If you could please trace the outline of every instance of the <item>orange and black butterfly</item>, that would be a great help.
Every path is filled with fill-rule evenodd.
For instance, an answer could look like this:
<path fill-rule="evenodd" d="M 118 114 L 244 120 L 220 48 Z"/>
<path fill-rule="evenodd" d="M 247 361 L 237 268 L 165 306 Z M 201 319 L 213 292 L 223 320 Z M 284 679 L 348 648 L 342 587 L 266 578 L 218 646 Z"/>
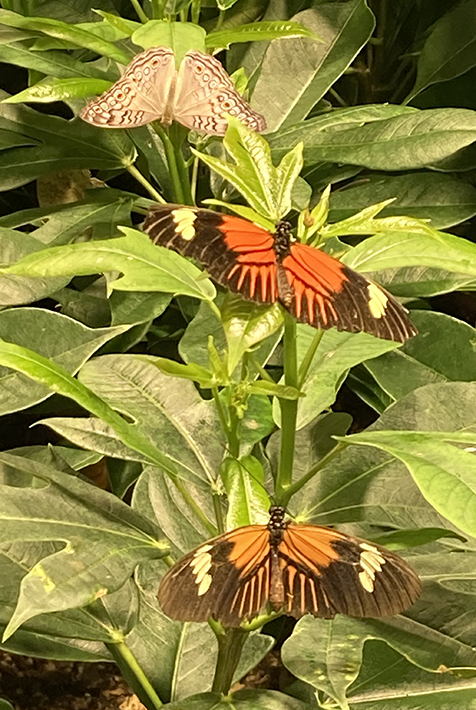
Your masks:
<path fill-rule="evenodd" d="M 384 289 L 319 249 L 291 240 L 291 224 L 285 221 L 279 222 L 274 234 L 248 220 L 203 209 L 176 205 L 164 205 L 151 208 L 142 227 L 155 243 L 200 261 L 215 281 L 248 300 L 269 304 L 279 301 L 299 321 L 324 330 L 335 326 L 339 330 L 354 332 L 364 331 L 380 338 L 403 342 L 417 333 L 404 308 Z"/>
<path fill-rule="evenodd" d="M 286 522 L 284 508 L 272 505 L 269 524 L 245 526 L 219 536 L 201 545 L 178 561 L 166 574 L 159 587 L 158 600 L 163 612 L 174 620 L 201 622 L 213 617 L 227 626 L 238 626 L 244 620 L 248 620 L 272 610 L 298 618 L 307 613 L 317 617 L 332 618 L 337 613 L 358 617 L 382 617 L 400 613 L 413 604 L 419 595 L 421 586 L 418 576 L 402 558 L 378 545 L 345 535 L 332 529 L 313 525 L 299 525 Z"/>

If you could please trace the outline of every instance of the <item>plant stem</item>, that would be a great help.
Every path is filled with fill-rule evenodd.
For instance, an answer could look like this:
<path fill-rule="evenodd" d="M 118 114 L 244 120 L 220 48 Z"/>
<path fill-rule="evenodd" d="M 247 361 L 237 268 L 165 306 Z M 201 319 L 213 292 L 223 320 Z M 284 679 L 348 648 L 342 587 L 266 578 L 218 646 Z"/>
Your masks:
<path fill-rule="evenodd" d="M 276 504 L 281 504 L 285 497 L 289 499 L 285 493 L 292 483 L 292 478 L 297 414 L 298 400 L 280 399 L 281 417 L 281 440 L 280 457 L 275 489 Z M 284 336 L 283 340 L 284 354 L 284 369 L 285 385 L 298 388 L 298 376 L 296 330 L 296 323 L 290 314 L 284 313 Z"/>
<path fill-rule="evenodd" d="M 223 633 L 217 633 L 218 651 L 217 663 L 212 688 L 212 692 L 218 692 L 226 695 L 229 691 L 241 654 L 247 635 L 246 631 L 240 628 L 229 628 Z"/>
<path fill-rule="evenodd" d="M 127 169 L 130 174 L 148 191 L 153 198 L 158 202 L 162 204 L 166 204 L 166 200 L 162 196 L 150 183 L 142 174 L 136 167 L 135 165 L 130 165 Z"/>
<path fill-rule="evenodd" d="M 170 134 L 170 138 L 174 148 L 178 175 L 182 186 L 183 203 L 189 205 L 193 205 L 194 203 L 191 190 L 189 168 L 185 160 L 182 148 L 186 133 L 182 127 L 175 123 L 171 125 Z"/>
<path fill-rule="evenodd" d="M 178 204 L 184 204 L 184 196 L 176 158 L 175 148 L 169 136 L 158 121 L 154 121 L 153 124 L 154 129 L 161 140 L 163 144 L 165 152 L 171 180 L 174 188 L 174 198 Z"/>
<path fill-rule="evenodd" d="M 307 375 L 315 354 L 321 341 L 324 334 L 324 330 L 318 330 L 314 337 L 312 342 L 304 358 L 303 359 L 299 368 L 298 379 L 298 385 L 299 389 L 302 387 Z"/>
<path fill-rule="evenodd" d="M 218 532 L 219 534 L 223 533 L 225 529 L 224 524 L 222 507 L 221 502 L 221 496 L 217 493 L 213 493 L 212 497 L 215 514 L 215 520 L 216 518 Z"/>
<path fill-rule="evenodd" d="M 139 2 L 139 0 L 130 0 L 131 3 L 135 10 L 137 15 L 142 23 L 144 24 L 148 22 L 149 20 L 148 16 L 146 14 L 142 8 Z"/>
<path fill-rule="evenodd" d="M 281 500 L 281 505 L 286 506 L 292 496 L 304 487 L 307 483 L 310 480 L 336 456 L 341 451 L 349 445 L 343 442 L 338 442 L 334 448 L 321 459 L 303 476 L 286 490 Z"/>
<path fill-rule="evenodd" d="M 107 646 L 124 677 L 140 700 L 148 710 L 158 710 L 163 704 L 132 652 L 124 641 L 117 643 L 109 643 Z"/>

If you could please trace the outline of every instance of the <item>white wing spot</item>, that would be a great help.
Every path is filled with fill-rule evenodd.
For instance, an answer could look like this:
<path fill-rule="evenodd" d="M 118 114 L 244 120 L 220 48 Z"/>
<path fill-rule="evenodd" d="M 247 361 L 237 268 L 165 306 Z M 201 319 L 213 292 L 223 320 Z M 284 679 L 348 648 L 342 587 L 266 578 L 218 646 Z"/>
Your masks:
<path fill-rule="evenodd" d="M 368 306 L 373 317 L 377 319 L 385 316 L 388 298 L 384 292 L 374 283 L 369 283 L 367 288 L 369 297 Z"/>
<path fill-rule="evenodd" d="M 171 212 L 178 232 L 183 239 L 190 242 L 195 236 L 196 233 L 194 223 L 196 219 L 196 215 L 194 211 L 189 209 L 178 209 Z"/>
<path fill-rule="evenodd" d="M 212 582 L 212 576 L 208 574 L 205 574 L 199 585 L 197 593 L 199 597 L 200 596 L 201 596 L 207 592 Z"/>
<path fill-rule="evenodd" d="M 365 569 L 359 573 L 359 579 L 361 584 L 364 589 L 370 593 L 374 592 L 374 576 L 371 576 Z"/>

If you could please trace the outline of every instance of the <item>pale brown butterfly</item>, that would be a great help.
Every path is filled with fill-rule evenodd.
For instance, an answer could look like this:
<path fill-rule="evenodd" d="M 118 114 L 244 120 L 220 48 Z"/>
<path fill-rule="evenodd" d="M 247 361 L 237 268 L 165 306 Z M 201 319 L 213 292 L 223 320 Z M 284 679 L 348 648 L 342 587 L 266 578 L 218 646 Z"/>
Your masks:
<path fill-rule="evenodd" d="M 174 120 L 191 129 L 217 135 L 224 135 L 228 124 L 223 116 L 226 113 L 236 117 L 253 130 L 262 132 L 267 126 L 263 116 L 252 110 L 246 101 L 237 92 L 230 78 L 219 61 L 213 57 L 195 50 L 187 52 L 177 72 L 173 50 L 166 47 L 155 47 L 138 54 L 126 69 L 124 75 L 107 91 L 87 105 L 79 114 L 82 119 L 97 126 L 109 128 L 130 128 L 140 126 L 159 119 L 166 126 Z"/>

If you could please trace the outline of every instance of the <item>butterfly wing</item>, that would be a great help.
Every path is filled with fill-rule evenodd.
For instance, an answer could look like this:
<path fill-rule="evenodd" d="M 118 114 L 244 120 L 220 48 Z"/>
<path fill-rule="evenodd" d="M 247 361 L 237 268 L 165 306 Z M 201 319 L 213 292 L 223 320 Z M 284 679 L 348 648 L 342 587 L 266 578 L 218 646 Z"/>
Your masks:
<path fill-rule="evenodd" d="M 345 535 L 331 529 L 312 525 L 298 525 L 288 524 L 279 547 L 279 553 L 285 602 L 283 606 L 284 612 L 298 618 L 307 612 L 319 617 L 332 618 L 336 612 L 357 617 L 378 617 L 394 615 L 403 611 L 413 604 L 419 595 L 421 586 L 418 576 L 402 558 L 378 545 Z"/>
<path fill-rule="evenodd" d="M 269 532 L 266 525 L 252 525 L 237 529 L 206 542 L 182 558 L 166 573 L 159 587 L 158 598 L 161 609 L 170 618 L 182 621 L 205 621 L 212 616 L 227 626 L 239 626 L 242 620 L 253 618 L 265 609 L 269 594 L 270 577 Z"/>
<path fill-rule="evenodd" d="M 287 309 L 300 321 L 322 329 L 327 329 L 334 326 L 339 330 L 351 332 L 366 332 L 381 338 L 403 342 L 418 332 L 408 318 L 405 308 L 390 294 L 382 288 L 321 250 L 299 243 L 293 243 L 290 247 L 290 252 L 282 261 L 281 265 L 285 272 L 291 295 L 282 299 Z"/>
<path fill-rule="evenodd" d="M 173 50 L 165 47 L 158 47 L 149 49 L 137 55 L 127 68 L 123 76 L 108 90 L 87 105 L 80 113 L 80 117 L 84 120 L 95 125 L 110 128 L 126 128 L 137 127 L 162 118 L 169 113 L 168 99 L 176 79 L 176 74 Z"/>
<path fill-rule="evenodd" d="M 151 209 L 144 223 L 143 228 L 155 243 L 196 259 L 203 265 L 214 280 L 232 291 L 240 293 L 244 298 L 262 303 L 273 303 L 277 300 L 276 260 L 273 237 L 268 231 L 246 220 L 203 209 L 198 209 L 175 205 L 165 205 Z"/>
<path fill-rule="evenodd" d="M 207 210 L 175 205 L 163 205 L 150 210 L 143 227 L 154 242 L 200 261 L 213 279 L 230 290 L 241 294 L 243 298 L 260 303 L 274 303 L 278 298 L 292 315 L 300 321 L 321 329 L 328 329 L 334 326 L 339 330 L 354 332 L 364 331 L 381 338 L 403 342 L 417 332 L 406 314 L 406 310 L 385 290 L 322 251 L 299 243 L 291 243 L 287 254 L 277 261 L 274 236 L 266 230 L 244 219 Z"/>
<path fill-rule="evenodd" d="M 188 128 L 216 135 L 224 135 L 227 129 L 227 123 L 223 115 L 227 113 L 236 117 L 253 130 L 262 131 L 267 127 L 264 117 L 251 109 L 249 105 L 236 90 L 230 78 L 219 61 L 210 55 L 204 54 L 198 51 L 189 51 L 184 58 L 179 69 L 173 112 L 173 118 Z"/>

